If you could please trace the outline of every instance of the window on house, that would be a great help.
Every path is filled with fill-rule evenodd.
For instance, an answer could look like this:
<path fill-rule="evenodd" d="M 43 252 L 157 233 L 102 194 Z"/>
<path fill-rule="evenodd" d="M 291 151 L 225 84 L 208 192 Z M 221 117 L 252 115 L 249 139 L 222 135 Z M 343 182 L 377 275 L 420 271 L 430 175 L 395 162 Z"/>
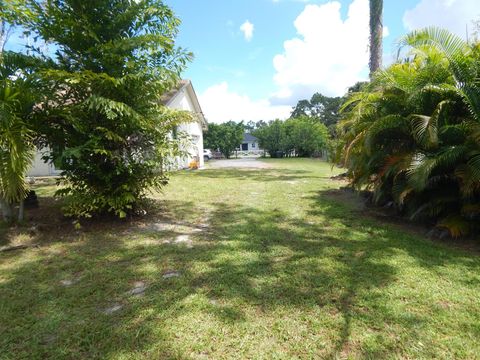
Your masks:
<path fill-rule="evenodd" d="M 256 147 L 256 143 L 254 141 L 252 144 L 252 148 L 255 148 Z"/>

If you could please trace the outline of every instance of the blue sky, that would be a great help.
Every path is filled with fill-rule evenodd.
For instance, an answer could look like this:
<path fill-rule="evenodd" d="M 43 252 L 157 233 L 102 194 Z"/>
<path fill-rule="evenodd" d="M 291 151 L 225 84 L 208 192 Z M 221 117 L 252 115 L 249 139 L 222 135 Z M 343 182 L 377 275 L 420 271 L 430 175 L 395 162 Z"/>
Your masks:
<path fill-rule="evenodd" d="M 195 53 L 195 60 L 184 75 L 194 80 L 197 91 L 202 92 L 215 82 L 228 81 L 229 85 L 237 91 L 258 99 L 275 90 L 273 79 L 275 72 L 272 62 L 275 55 L 283 52 L 283 42 L 296 36 L 294 21 L 304 9 L 306 5 L 306 1 L 238 0 L 229 1 L 221 0 L 205 0 L 201 1 L 181 0 L 171 0 L 167 2 L 181 19 L 182 23 L 177 43 Z M 386 51 L 393 50 L 392 46 L 393 40 L 405 32 L 400 14 L 409 7 L 413 7 L 417 0 L 390 1 L 385 10 L 385 22 L 388 26 L 391 35 L 385 40 Z M 246 41 L 240 27 L 247 20 L 254 24 L 254 33 L 251 41 Z M 343 17 L 347 16 L 348 5 L 352 2 L 343 0 L 341 11 Z M 322 4 L 328 1 L 310 1 L 309 4 Z"/>
<path fill-rule="evenodd" d="M 190 50 L 195 54 L 195 59 L 183 76 L 192 80 L 204 111 L 209 121 L 220 122 L 231 120 L 255 120 L 287 117 L 291 108 L 299 99 L 308 98 L 316 91 L 329 95 L 342 95 L 348 86 L 368 76 L 368 0 L 313 1 L 303 0 L 204 0 L 200 1 L 184 0 L 166 0 L 167 4 L 172 7 L 182 21 L 177 44 Z M 466 24 L 472 27 L 472 20 L 480 18 L 480 0 L 384 0 L 384 24 L 387 29 L 384 38 L 385 63 L 391 61 L 395 52 L 395 41 L 409 30 L 431 25 L 446 27 L 464 37 Z"/>
<path fill-rule="evenodd" d="M 290 115 L 292 107 L 301 99 L 309 98 L 316 92 L 331 96 L 342 96 L 348 87 L 356 82 L 368 79 L 368 0 L 164 0 L 182 21 L 176 44 L 193 52 L 196 57 L 182 77 L 191 79 L 208 121 L 218 123 L 226 121 L 285 119 Z M 384 65 L 393 61 L 396 48 L 395 43 L 399 37 L 411 30 L 433 25 L 446 28 L 465 38 L 467 25 L 472 30 L 474 20 L 480 20 L 480 0 L 384 0 Z M 6 48 L 17 49 L 22 40 L 13 35 Z"/>

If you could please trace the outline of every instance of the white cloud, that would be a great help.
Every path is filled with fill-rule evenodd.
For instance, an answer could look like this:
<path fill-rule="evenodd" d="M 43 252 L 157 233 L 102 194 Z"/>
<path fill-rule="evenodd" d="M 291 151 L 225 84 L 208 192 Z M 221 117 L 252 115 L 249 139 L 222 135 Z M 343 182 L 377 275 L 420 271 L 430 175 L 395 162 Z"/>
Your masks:
<path fill-rule="evenodd" d="M 294 23 L 298 33 L 298 37 L 284 42 L 284 53 L 276 56 L 273 61 L 276 72 L 274 79 L 279 89 L 272 100 L 275 103 L 293 103 L 300 98 L 309 97 L 317 90 L 326 95 L 335 96 L 343 95 L 348 87 L 367 77 L 368 71 L 369 5 L 368 0 L 354 0 L 349 7 L 347 18 L 343 20 L 341 14 L 341 4 L 337 0 L 320 5 L 307 5 L 304 10 L 297 18 Z"/>
<path fill-rule="evenodd" d="M 243 33 L 246 40 L 246 41 L 250 41 L 253 38 L 254 26 L 249 20 L 246 20 L 240 27 L 240 29 Z"/>
<path fill-rule="evenodd" d="M 306 3 L 311 1 L 313 0 L 272 0 L 273 3 L 286 2 L 301 2 Z"/>
<path fill-rule="evenodd" d="M 288 118 L 292 110 L 291 106 L 272 105 L 267 99 L 257 100 L 253 100 L 248 97 L 229 90 L 227 81 L 214 85 L 206 89 L 199 97 L 203 112 L 209 122 L 220 123 L 231 120 L 238 121 L 245 120 L 247 121 L 270 120 L 278 118 L 284 119 Z"/>
<path fill-rule="evenodd" d="M 383 29 L 383 38 L 385 38 L 389 36 L 390 34 L 389 28 L 386 26 L 384 26 Z"/>
<path fill-rule="evenodd" d="M 412 30 L 432 26 L 436 26 L 446 28 L 455 33 L 463 38 L 466 36 L 466 25 L 471 31 L 471 21 L 480 18 L 480 5 L 479 0 L 420 0 L 418 4 L 412 9 L 406 11 L 403 18 L 404 27 L 408 30 Z"/>

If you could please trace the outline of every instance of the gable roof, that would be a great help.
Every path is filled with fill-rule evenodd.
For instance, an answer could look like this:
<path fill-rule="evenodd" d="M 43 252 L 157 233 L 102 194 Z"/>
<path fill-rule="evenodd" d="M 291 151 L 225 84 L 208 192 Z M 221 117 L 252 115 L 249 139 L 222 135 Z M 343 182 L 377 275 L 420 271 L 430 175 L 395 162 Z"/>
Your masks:
<path fill-rule="evenodd" d="M 256 137 L 249 133 L 244 133 L 243 143 L 244 142 L 254 142 L 259 140 Z"/>
<path fill-rule="evenodd" d="M 194 109 L 194 113 L 197 117 L 203 128 L 206 129 L 208 125 L 200 105 L 199 101 L 192 84 L 190 80 L 186 79 L 181 79 L 178 83 L 176 87 L 175 87 L 167 93 L 161 96 L 160 100 L 163 105 L 167 106 L 171 105 L 176 98 L 185 91 L 189 96 L 192 102 Z"/>

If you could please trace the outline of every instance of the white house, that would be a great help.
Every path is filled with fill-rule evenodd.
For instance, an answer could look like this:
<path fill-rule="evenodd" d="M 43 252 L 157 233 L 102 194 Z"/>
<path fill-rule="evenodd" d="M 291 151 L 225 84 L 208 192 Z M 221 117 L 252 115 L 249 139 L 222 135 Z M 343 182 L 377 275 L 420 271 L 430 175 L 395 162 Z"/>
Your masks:
<path fill-rule="evenodd" d="M 49 149 L 43 149 L 39 150 L 35 153 L 34 160 L 30 169 L 27 174 L 27 176 L 32 177 L 55 176 L 60 174 L 61 170 L 56 169 L 54 165 L 50 163 L 45 163 L 42 157 Z"/>
<path fill-rule="evenodd" d="M 187 168 L 194 159 L 198 162 L 200 167 L 204 167 L 203 146 L 203 131 L 207 129 L 207 124 L 194 89 L 190 80 L 181 80 L 175 89 L 164 95 L 160 100 L 163 104 L 173 109 L 184 110 L 192 112 L 195 116 L 196 121 L 194 122 L 180 125 L 177 130 L 188 134 L 192 141 L 191 147 L 187 149 L 189 156 L 185 158 L 177 158 L 176 162 L 179 169 Z M 43 153 L 49 149 L 44 149 L 37 151 L 31 168 L 27 175 L 30 176 L 48 176 L 59 175 L 61 171 L 55 168 L 53 164 L 45 163 L 42 159 Z"/>
<path fill-rule="evenodd" d="M 259 142 L 257 138 L 251 134 L 249 133 L 244 133 L 244 137 L 241 144 L 240 149 L 241 151 L 256 152 L 262 151 L 259 146 Z"/>
<path fill-rule="evenodd" d="M 173 109 L 191 111 L 195 116 L 195 122 L 180 125 L 177 130 L 188 134 L 192 141 L 192 146 L 188 149 L 189 156 L 186 158 L 178 158 L 177 163 L 179 168 L 187 168 L 192 160 L 196 160 L 199 164 L 200 168 L 204 166 L 203 145 L 203 131 L 207 130 L 207 123 L 203 113 L 197 96 L 190 80 L 181 80 L 175 89 L 162 96 L 161 100 L 164 105 Z"/>

